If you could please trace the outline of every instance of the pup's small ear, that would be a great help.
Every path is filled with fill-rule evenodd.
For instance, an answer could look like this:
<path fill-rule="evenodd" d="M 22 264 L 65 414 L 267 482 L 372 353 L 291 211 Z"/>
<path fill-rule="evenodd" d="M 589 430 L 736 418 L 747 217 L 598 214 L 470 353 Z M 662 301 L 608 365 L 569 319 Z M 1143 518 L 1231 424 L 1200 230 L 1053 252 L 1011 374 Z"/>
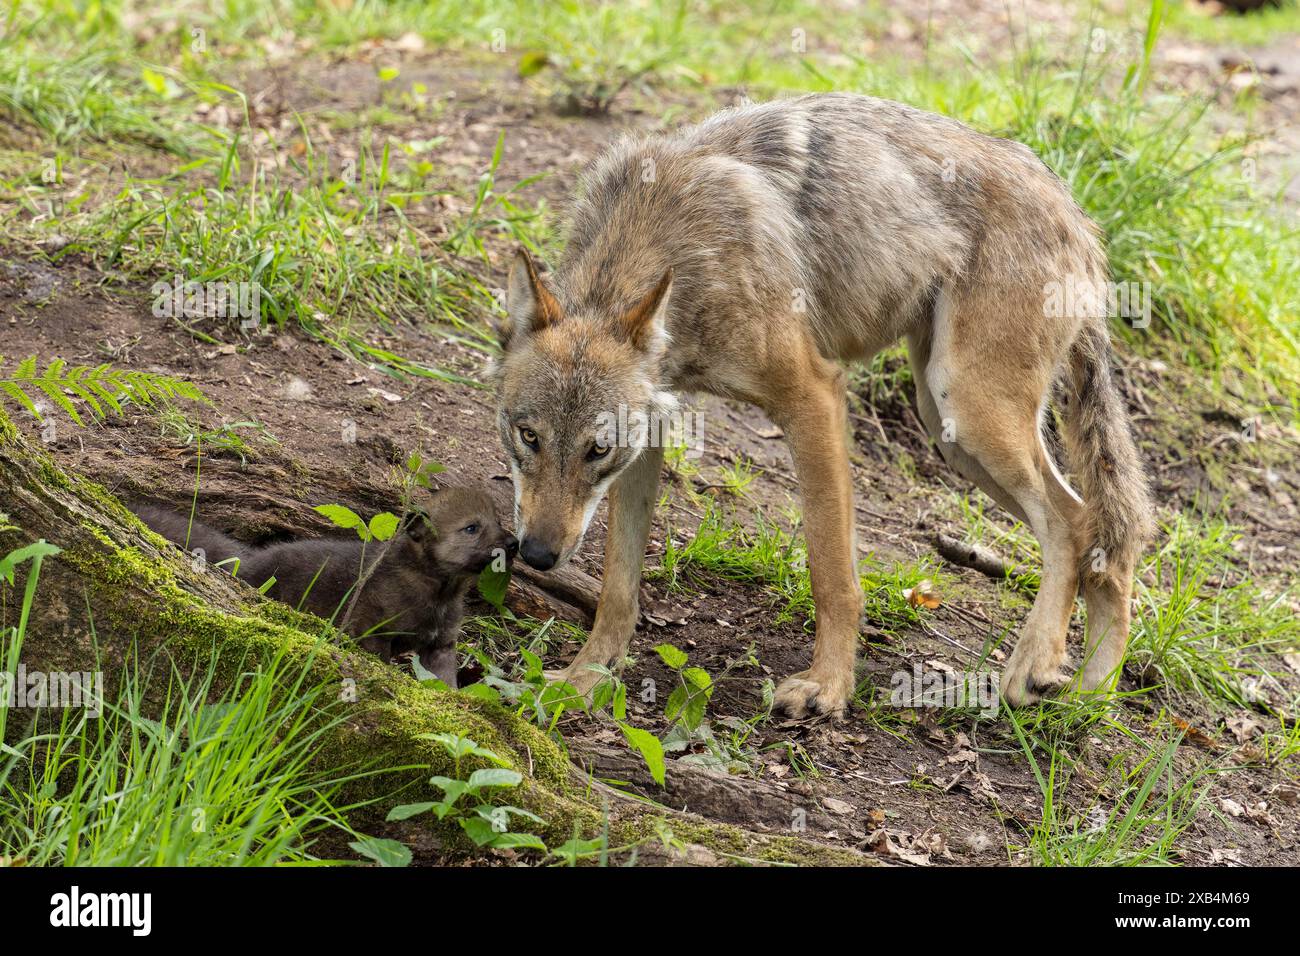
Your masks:
<path fill-rule="evenodd" d="M 427 537 L 432 538 L 436 537 L 436 532 L 427 513 L 419 509 L 414 509 L 406 516 L 401 527 L 402 532 L 413 541 L 421 541 Z"/>
<path fill-rule="evenodd" d="M 669 267 L 654 288 L 649 291 L 638 304 L 622 316 L 621 325 L 628 340 L 634 347 L 647 352 L 661 351 L 667 340 L 666 324 L 667 308 L 671 294 L 673 281 L 673 269 Z"/>
<path fill-rule="evenodd" d="M 511 343 L 532 332 L 538 331 L 559 321 L 563 315 L 559 302 L 542 281 L 532 259 L 524 248 L 520 247 L 517 251 L 509 274 L 506 305 L 509 318 L 507 326 L 503 331 L 503 347 L 508 348 Z"/>

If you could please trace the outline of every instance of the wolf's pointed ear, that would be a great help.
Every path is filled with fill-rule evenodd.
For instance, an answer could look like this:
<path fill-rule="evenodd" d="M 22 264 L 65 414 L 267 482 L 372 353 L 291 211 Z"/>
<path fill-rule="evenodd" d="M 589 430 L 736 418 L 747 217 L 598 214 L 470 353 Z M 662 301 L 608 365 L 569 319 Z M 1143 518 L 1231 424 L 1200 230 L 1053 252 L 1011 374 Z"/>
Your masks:
<path fill-rule="evenodd" d="M 559 302 L 543 283 L 531 258 L 525 249 L 520 247 L 516 253 L 509 276 L 507 294 L 508 323 L 503 335 L 503 347 L 508 347 L 516 337 L 540 330 L 559 321 L 563 314 Z"/>
<path fill-rule="evenodd" d="M 654 288 L 647 293 L 641 301 L 622 317 L 622 327 L 630 343 L 637 348 L 649 352 L 659 351 L 666 342 L 666 316 L 673 283 L 673 269 L 669 267 Z"/>

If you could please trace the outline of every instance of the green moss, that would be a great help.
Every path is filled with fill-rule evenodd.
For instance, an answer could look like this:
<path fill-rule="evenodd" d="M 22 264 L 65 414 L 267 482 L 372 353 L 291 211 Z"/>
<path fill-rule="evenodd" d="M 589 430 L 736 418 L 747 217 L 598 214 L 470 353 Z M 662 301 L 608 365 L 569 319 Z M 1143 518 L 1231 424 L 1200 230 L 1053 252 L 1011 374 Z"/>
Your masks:
<path fill-rule="evenodd" d="M 228 691 L 251 668 L 281 657 L 286 674 L 302 675 L 302 683 L 283 688 L 288 695 L 307 687 L 322 687 L 327 695 L 318 717 L 328 729 L 313 760 L 321 770 L 357 774 L 338 796 L 340 805 L 366 805 L 363 816 L 381 819 L 388 806 L 437 796 L 428 778 L 455 772 L 443 746 L 427 735 L 461 733 L 494 752 L 525 779 L 508 799 L 547 821 L 536 832 L 554 846 L 574 836 L 595 837 L 606 824 L 561 747 L 539 729 L 498 704 L 460 694 L 432 690 L 363 652 L 326 622 L 265 598 L 211 571 L 196 571 L 100 485 L 61 472 L 41 449 L 29 445 L 0 412 L 0 436 L 17 445 L 15 479 L 57 490 L 63 517 L 41 527 L 68 529 L 51 571 L 63 584 L 86 588 L 86 601 L 69 602 L 93 609 L 93 628 L 108 684 L 112 685 L 123 660 L 160 653 L 183 676 L 213 666 L 212 696 Z M 789 837 L 756 836 L 736 827 L 689 820 L 664 809 L 622 804 L 613 826 L 624 843 L 658 838 L 665 825 L 679 837 L 728 858 L 799 864 L 861 862 L 852 854 Z M 27 644 L 33 664 L 64 658 L 81 662 L 91 650 L 75 625 Z M 438 829 L 449 844 L 472 849 L 456 824 L 441 825 L 430 817 L 420 822 Z M 470 761 L 460 768 L 463 775 L 481 765 Z"/>

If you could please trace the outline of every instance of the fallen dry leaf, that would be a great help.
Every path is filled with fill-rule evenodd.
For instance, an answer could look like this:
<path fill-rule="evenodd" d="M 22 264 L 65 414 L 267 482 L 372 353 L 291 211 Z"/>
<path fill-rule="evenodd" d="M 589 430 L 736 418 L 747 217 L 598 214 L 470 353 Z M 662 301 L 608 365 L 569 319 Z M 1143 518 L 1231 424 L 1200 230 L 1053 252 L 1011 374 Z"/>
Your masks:
<path fill-rule="evenodd" d="M 903 596 L 912 607 L 923 607 L 927 609 L 936 609 L 941 606 L 942 600 L 935 591 L 933 582 L 929 579 L 924 579 L 913 588 L 904 589 Z"/>
<path fill-rule="evenodd" d="M 680 626 L 685 625 L 692 612 L 686 609 L 665 600 L 659 600 L 644 611 L 644 616 L 647 621 L 657 626 L 665 626 L 669 625 Z"/>
<path fill-rule="evenodd" d="M 978 753 L 971 748 L 969 738 L 963 733 L 958 732 L 955 737 L 953 748 L 944 759 L 944 763 L 955 764 L 966 764 L 975 765 L 978 761 Z"/>
<path fill-rule="evenodd" d="M 1209 736 L 1201 730 L 1187 721 L 1171 715 L 1170 720 L 1176 728 L 1182 731 L 1184 735 L 1183 740 L 1209 750 L 1218 750 L 1218 744 Z"/>
<path fill-rule="evenodd" d="M 1226 717 L 1225 725 L 1239 743 L 1244 744 L 1261 730 L 1260 723 L 1244 713 L 1237 713 Z"/>
<path fill-rule="evenodd" d="M 1243 865 L 1242 850 L 1233 848 L 1211 848 L 1211 864 L 1237 866 Z"/>
<path fill-rule="evenodd" d="M 1237 818 L 1241 817 L 1246 814 L 1246 809 L 1242 804 L 1231 798 L 1224 797 L 1219 800 L 1221 809 L 1230 816 Z"/>
<path fill-rule="evenodd" d="M 1300 800 L 1300 789 L 1291 784 L 1279 784 L 1266 791 L 1272 796 L 1289 806 L 1295 806 Z"/>

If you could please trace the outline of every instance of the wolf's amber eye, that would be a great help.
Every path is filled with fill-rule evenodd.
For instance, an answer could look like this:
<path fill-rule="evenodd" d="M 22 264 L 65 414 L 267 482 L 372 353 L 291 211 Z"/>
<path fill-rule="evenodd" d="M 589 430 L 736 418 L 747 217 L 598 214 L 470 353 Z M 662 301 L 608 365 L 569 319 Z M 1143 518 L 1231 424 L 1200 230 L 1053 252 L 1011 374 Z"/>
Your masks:
<path fill-rule="evenodd" d="M 521 440 L 528 446 L 537 451 L 539 443 L 537 434 L 532 430 L 525 427 L 520 427 L 519 432 Z"/>
<path fill-rule="evenodd" d="M 594 443 L 587 454 L 588 461 L 593 461 L 601 459 L 607 456 L 611 450 L 611 446 Z"/>

